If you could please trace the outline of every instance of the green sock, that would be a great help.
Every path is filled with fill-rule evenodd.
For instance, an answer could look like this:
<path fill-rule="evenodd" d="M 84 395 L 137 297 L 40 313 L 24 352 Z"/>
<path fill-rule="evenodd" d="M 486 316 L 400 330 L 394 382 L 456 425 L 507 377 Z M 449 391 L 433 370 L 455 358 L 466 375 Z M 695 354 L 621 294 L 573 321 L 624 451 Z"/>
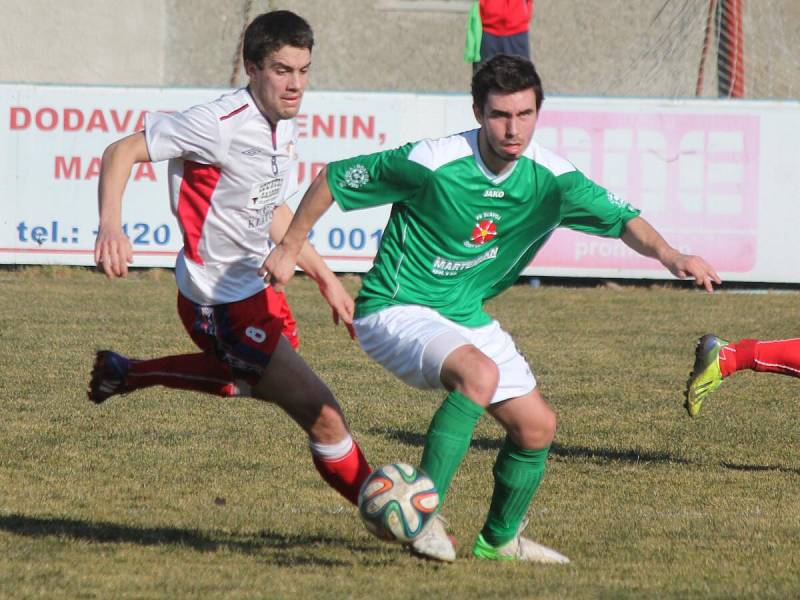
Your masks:
<path fill-rule="evenodd" d="M 539 486 L 544 474 L 549 447 L 534 450 L 520 448 L 507 437 L 499 453 L 493 469 L 495 485 L 488 516 L 481 533 L 486 541 L 493 546 L 500 546 L 513 539 Z"/>
<path fill-rule="evenodd" d="M 444 502 L 445 496 L 454 475 L 468 450 L 474 428 L 485 409 L 459 392 L 453 391 L 446 398 L 433 417 L 427 433 L 421 463 L 422 470 L 430 476 L 435 484 L 440 496 L 440 507 Z"/>

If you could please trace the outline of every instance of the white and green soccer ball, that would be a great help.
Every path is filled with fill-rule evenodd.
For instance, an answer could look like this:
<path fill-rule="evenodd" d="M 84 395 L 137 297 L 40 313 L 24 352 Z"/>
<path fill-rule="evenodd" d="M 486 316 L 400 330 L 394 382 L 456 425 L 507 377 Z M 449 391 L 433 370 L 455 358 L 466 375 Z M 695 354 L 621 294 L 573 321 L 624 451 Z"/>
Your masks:
<path fill-rule="evenodd" d="M 395 463 L 381 466 L 370 475 L 361 487 L 358 502 L 360 516 L 369 531 L 383 540 L 405 543 L 411 542 L 422 534 L 437 512 L 439 505 L 439 495 L 432 480 L 420 470 L 406 463 Z"/>

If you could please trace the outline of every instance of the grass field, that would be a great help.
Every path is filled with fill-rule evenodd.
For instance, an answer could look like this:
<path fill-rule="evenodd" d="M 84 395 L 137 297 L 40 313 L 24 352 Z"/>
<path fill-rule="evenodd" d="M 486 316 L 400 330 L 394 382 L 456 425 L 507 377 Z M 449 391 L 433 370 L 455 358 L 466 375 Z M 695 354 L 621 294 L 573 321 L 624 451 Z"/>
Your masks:
<path fill-rule="evenodd" d="M 528 357 L 545 393 L 559 414 L 560 426 L 543 485 L 533 504 L 528 535 L 569 555 L 573 563 L 565 567 L 477 562 L 468 555 L 483 519 L 491 489 L 491 469 L 502 435 L 487 418 L 479 424 L 470 452 L 451 489 L 445 513 L 459 542 L 459 561 L 443 566 L 420 561 L 368 535 L 353 509 L 322 483 L 313 469 L 302 433 L 276 408 L 250 399 L 224 399 L 156 388 L 117 398 L 97 407 L 87 402 L 84 391 L 94 349 L 108 346 L 141 357 L 194 350 L 176 317 L 172 273 L 155 269 L 112 284 L 98 274 L 81 269 L 39 268 L 0 272 L 0 387 L 4 409 L 0 429 L 0 596 L 6 598 L 505 598 L 786 598 L 800 595 L 800 380 L 744 372 L 722 386 L 695 421 L 684 415 L 681 392 L 693 358 L 694 340 L 708 329 L 732 338 L 797 336 L 799 293 L 706 294 L 664 287 L 582 288 L 516 286 L 489 306 Z M 341 328 L 335 329 L 313 283 L 298 276 L 288 290 L 301 327 L 302 354 L 338 395 L 358 439 L 373 465 L 396 460 L 418 463 L 427 422 L 443 396 L 407 388 L 370 363 Z M 347 284 L 355 292 L 359 279 L 352 277 Z"/>

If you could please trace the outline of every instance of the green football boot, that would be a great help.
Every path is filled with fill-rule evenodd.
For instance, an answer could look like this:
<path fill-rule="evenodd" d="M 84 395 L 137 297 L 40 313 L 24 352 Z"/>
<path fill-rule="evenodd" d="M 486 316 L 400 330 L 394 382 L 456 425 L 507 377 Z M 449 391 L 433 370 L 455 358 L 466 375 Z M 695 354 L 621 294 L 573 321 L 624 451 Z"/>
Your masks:
<path fill-rule="evenodd" d="M 723 380 L 719 363 L 719 355 L 722 348 L 729 346 L 728 342 L 712 334 L 706 334 L 698 340 L 695 352 L 696 356 L 694 366 L 687 382 L 687 388 L 684 394 L 686 399 L 684 405 L 690 417 L 696 417 L 699 413 L 703 402 L 708 395 L 719 387 Z"/>

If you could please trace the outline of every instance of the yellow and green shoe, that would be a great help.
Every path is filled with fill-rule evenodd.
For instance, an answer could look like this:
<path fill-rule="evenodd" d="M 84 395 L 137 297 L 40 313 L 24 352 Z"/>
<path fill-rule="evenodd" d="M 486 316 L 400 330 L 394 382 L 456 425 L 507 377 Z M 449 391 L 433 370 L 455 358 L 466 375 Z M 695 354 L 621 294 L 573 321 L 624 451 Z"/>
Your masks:
<path fill-rule="evenodd" d="M 719 363 L 719 355 L 722 348 L 729 346 L 728 342 L 712 334 L 706 334 L 698 340 L 695 352 L 696 356 L 694 366 L 687 382 L 687 388 L 684 394 L 686 399 L 684 405 L 690 417 L 696 417 L 699 413 L 703 402 L 708 395 L 719 387 L 723 380 Z"/>

